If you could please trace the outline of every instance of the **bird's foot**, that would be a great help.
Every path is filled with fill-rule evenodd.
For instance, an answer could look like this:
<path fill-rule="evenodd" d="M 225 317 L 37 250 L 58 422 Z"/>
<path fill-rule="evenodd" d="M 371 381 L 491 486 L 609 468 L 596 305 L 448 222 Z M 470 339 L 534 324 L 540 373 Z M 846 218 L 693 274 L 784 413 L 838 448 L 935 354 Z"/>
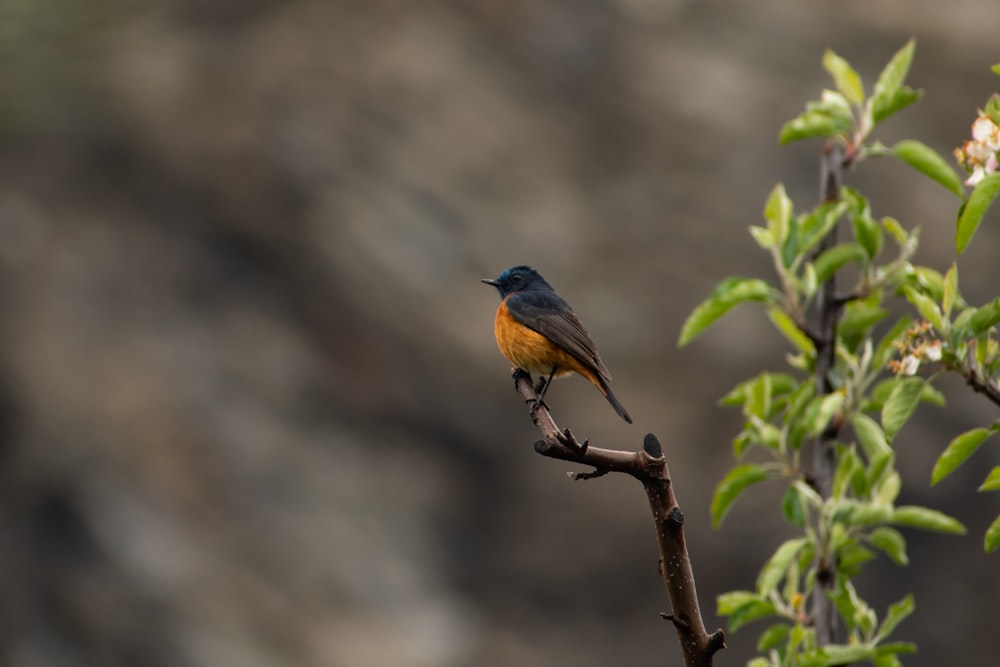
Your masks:
<path fill-rule="evenodd" d="M 534 420 L 537 411 L 543 408 L 549 411 L 549 407 L 541 397 L 536 399 L 526 399 L 525 403 L 526 402 L 529 406 L 529 412 Z"/>
<path fill-rule="evenodd" d="M 519 382 L 523 378 L 527 378 L 530 385 L 531 381 L 531 375 L 526 371 L 520 368 L 512 368 L 512 378 L 514 382 L 516 388 Z"/>

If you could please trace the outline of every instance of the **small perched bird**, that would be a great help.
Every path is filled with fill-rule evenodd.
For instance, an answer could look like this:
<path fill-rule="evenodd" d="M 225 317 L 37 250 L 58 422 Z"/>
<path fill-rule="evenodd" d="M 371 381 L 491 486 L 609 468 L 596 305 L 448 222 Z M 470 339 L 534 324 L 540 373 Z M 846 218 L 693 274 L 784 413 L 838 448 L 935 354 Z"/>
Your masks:
<path fill-rule="evenodd" d="M 589 335 L 570 307 L 554 290 L 537 271 L 527 266 L 515 266 L 507 269 L 495 279 L 482 279 L 484 283 L 496 287 L 501 297 L 495 320 L 495 334 L 500 351 L 516 368 L 544 377 L 538 400 L 540 404 L 552 379 L 576 372 L 595 385 L 624 420 L 632 424 L 632 419 L 611 390 L 609 384 L 611 377 Z"/>

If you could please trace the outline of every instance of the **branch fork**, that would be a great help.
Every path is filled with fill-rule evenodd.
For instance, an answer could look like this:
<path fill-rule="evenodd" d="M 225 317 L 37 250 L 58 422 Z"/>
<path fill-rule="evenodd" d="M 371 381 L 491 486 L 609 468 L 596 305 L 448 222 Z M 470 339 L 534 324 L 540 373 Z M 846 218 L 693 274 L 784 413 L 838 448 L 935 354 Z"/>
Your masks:
<path fill-rule="evenodd" d="M 544 402 L 540 400 L 541 385 L 535 387 L 529 374 L 516 368 L 513 374 L 516 389 L 530 406 L 530 416 L 544 438 L 533 443 L 535 451 L 544 456 L 591 466 L 592 471 L 567 473 L 573 480 L 589 480 L 614 472 L 626 473 L 639 481 L 645 490 L 654 522 L 660 554 L 658 568 L 671 602 L 672 612 L 660 614 L 665 619 L 671 621 L 677 633 L 686 667 L 712 667 L 715 653 L 726 647 L 724 631 L 719 628 L 710 634 L 706 631 L 698 602 L 693 572 L 685 541 L 683 529 L 684 517 L 676 501 L 664 452 L 656 436 L 650 433 L 645 436 L 642 449 L 632 452 L 591 446 L 588 439 L 580 443 L 568 428 L 560 430 Z"/>

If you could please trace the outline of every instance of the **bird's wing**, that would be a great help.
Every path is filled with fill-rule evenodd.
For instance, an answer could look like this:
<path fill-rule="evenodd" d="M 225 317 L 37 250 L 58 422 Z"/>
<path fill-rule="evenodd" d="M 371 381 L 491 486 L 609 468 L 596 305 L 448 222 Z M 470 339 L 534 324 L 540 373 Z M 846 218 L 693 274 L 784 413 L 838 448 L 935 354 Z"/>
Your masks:
<path fill-rule="evenodd" d="M 551 292 L 526 291 L 513 294 L 506 301 L 507 309 L 516 321 L 545 336 L 568 352 L 587 367 L 593 369 L 606 381 L 612 380 L 610 374 L 597 353 L 596 346 L 580 321 L 561 297 Z"/>

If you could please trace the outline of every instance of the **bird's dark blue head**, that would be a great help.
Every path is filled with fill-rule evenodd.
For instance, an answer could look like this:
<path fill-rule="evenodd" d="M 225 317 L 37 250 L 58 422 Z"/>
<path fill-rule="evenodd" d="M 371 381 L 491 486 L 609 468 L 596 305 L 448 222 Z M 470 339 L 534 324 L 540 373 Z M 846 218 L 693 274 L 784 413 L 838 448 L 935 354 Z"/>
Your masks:
<path fill-rule="evenodd" d="M 504 271 L 495 279 L 482 279 L 483 283 L 496 287 L 502 298 L 519 291 L 537 289 L 552 290 L 552 288 L 539 273 L 530 267 L 521 265 L 509 268 Z"/>

